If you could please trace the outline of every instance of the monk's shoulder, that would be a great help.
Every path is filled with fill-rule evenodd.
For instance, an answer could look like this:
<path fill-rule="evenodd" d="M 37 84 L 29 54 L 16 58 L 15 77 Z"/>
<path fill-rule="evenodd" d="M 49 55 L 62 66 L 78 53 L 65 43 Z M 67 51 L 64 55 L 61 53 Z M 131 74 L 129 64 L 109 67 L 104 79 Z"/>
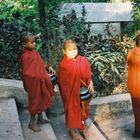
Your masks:
<path fill-rule="evenodd" d="M 78 59 L 82 61 L 88 62 L 87 58 L 84 56 L 78 55 Z"/>
<path fill-rule="evenodd" d="M 36 57 L 36 56 L 40 56 L 39 52 L 35 50 L 31 51 L 25 52 L 21 55 L 21 59 L 26 60 L 24 61 L 28 60 L 27 61 L 32 59 Z"/>
<path fill-rule="evenodd" d="M 62 59 L 59 64 L 59 68 L 65 67 L 64 66 L 65 64 L 64 59 Z"/>
<path fill-rule="evenodd" d="M 31 52 L 38 55 L 39 55 L 41 54 L 37 51 L 39 50 L 37 50 L 36 49 Z"/>
<path fill-rule="evenodd" d="M 82 59 L 80 60 L 85 59 L 84 56 L 78 55 L 77 58 L 78 59 Z"/>

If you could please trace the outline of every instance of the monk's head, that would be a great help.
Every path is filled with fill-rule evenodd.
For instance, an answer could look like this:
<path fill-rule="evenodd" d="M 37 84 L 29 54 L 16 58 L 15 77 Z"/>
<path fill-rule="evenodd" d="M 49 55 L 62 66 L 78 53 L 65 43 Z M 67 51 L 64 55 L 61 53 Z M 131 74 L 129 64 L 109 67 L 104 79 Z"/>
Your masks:
<path fill-rule="evenodd" d="M 136 37 L 136 46 L 139 47 L 140 47 L 140 35 L 139 33 Z"/>
<path fill-rule="evenodd" d="M 32 33 L 28 32 L 24 32 L 21 37 L 21 42 L 24 48 L 26 48 L 30 50 L 31 50 L 35 49 L 35 45 L 36 45 L 35 41 L 35 37 Z"/>
<path fill-rule="evenodd" d="M 78 52 L 77 46 L 75 41 L 71 40 L 65 40 L 64 43 L 63 48 L 63 52 L 69 59 L 73 59 L 77 56 Z"/>

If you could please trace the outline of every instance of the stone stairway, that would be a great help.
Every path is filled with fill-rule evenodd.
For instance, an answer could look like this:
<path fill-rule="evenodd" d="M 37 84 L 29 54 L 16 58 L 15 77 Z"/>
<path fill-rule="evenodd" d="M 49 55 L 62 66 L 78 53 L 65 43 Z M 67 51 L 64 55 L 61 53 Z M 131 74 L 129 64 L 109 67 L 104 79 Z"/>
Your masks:
<path fill-rule="evenodd" d="M 23 89 L 22 82 L 23 81 L 15 80 L 0 79 L 0 140 L 71 140 L 65 127 L 64 112 L 57 110 L 62 108 L 62 104 L 60 99 L 58 100 L 55 99 L 54 102 L 56 103 L 54 107 L 55 109 L 53 113 L 48 116 L 53 122 L 50 124 L 41 125 L 42 131 L 38 133 L 35 133 L 28 128 L 29 116 L 27 108 L 28 107 L 27 94 Z M 94 132 L 92 139 L 88 140 L 133 140 L 130 135 L 133 130 L 134 125 L 134 121 L 131 103 L 129 94 L 119 94 L 121 95 L 116 95 L 104 97 L 97 97 L 91 101 L 91 120 L 96 121 L 97 125 L 92 124 L 92 132 Z M 116 125 L 115 122 L 119 122 Z M 115 126 L 112 129 L 111 126 Z M 18 110 L 16 109 L 18 105 Z M 124 120 L 121 118 L 126 118 Z M 117 129 L 119 131 L 114 131 Z"/>
<path fill-rule="evenodd" d="M 49 124 L 42 125 L 40 126 L 42 130 L 41 132 L 36 133 L 29 129 L 28 128 L 29 116 L 27 108 L 28 106 L 27 95 L 25 91 L 23 89 L 22 82 L 18 80 L 14 80 L 0 79 L 0 140 L 57 140 L 57 139 L 51 126 L 51 124 L 47 123 Z M 19 107 L 19 109 L 17 109 L 17 104 Z M 45 113 L 44 116 L 45 117 L 46 117 Z"/>
<path fill-rule="evenodd" d="M 28 105 L 27 94 L 24 90 L 23 88 L 22 81 L 18 80 L 2 79 L 0 79 L 0 101 L 1 105 L 0 106 L 0 110 L 3 110 L 1 111 L 6 113 L 5 114 L 0 112 L 0 120 L 1 118 L 0 125 L 0 129 L 3 131 L 0 131 L 0 140 L 47 140 L 62 140 L 62 136 L 64 140 L 68 140 L 72 139 L 70 138 L 67 130 L 65 127 L 64 120 L 64 115 L 60 122 L 59 121 L 57 126 L 55 118 L 52 123 L 53 124 L 45 124 L 40 126 L 42 130 L 41 132 L 35 133 L 32 130 L 28 129 L 29 115 L 29 113 L 27 109 Z M 96 137 L 96 138 L 103 137 L 99 131 L 96 127 L 93 127 L 93 131 L 97 134 Z M 58 133 L 55 135 L 53 128 L 56 130 L 56 125 L 58 130 L 61 130 L 61 133 Z M 44 117 L 46 117 L 46 115 L 44 112 Z M 60 103 L 55 100 L 54 102 Z M 17 111 L 17 106 L 15 105 L 18 105 L 18 109 Z M 94 139 L 90 139 L 88 140 L 92 140 Z M 104 140 L 104 137 L 103 139 L 100 140 Z M 7 125 L 6 123 L 7 121 Z M 57 138 L 56 136 L 57 134 Z M 67 138 L 66 136 L 67 134 Z"/>

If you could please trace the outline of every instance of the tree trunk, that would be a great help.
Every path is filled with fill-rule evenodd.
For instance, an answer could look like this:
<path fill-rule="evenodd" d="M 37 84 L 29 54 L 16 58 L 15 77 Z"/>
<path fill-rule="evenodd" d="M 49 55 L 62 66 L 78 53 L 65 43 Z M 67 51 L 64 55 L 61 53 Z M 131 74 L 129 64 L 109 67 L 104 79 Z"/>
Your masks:
<path fill-rule="evenodd" d="M 45 5 L 45 0 L 38 0 L 39 6 L 38 4 L 39 10 L 39 12 L 40 22 L 39 22 L 41 30 L 41 37 L 42 43 L 43 47 L 42 45 L 43 49 L 43 58 L 46 62 L 46 59 L 49 59 L 49 55 L 47 41 L 48 43 L 47 36 L 46 21 Z"/>

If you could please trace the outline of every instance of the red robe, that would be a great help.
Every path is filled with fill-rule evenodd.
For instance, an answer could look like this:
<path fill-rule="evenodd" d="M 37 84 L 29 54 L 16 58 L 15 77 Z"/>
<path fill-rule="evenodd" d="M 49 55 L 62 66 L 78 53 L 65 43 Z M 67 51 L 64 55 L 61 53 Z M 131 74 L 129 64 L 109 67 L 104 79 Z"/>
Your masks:
<path fill-rule="evenodd" d="M 135 130 L 139 132 L 140 132 L 140 48 L 136 47 L 134 48 L 129 52 L 127 57 L 128 69 L 128 89 L 130 93 L 132 101 L 132 105 L 134 113 L 135 121 Z"/>
<path fill-rule="evenodd" d="M 80 81 L 81 79 L 88 85 L 91 79 L 91 71 L 89 62 L 83 57 L 79 55 L 78 55 L 75 60 L 72 59 L 68 59 L 65 55 L 63 58 L 59 66 L 58 75 L 58 81 L 61 94 L 64 106 L 65 113 L 66 125 L 69 128 L 82 128 L 82 112 L 80 104 Z"/>
<path fill-rule="evenodd" d="M 42 60 L 40 55 L 36 50 L 32 50 L 24 49 L 22 53 L 20 61 L 21 65 L 21 75 L 23 82 L 24 89 L 26 90 L 28 94 L 29 108 L 30 113 L 35 115 L 36 114 L 40 113 L 45 110 L 52 105 L 52 104 L 53 86 L 51 82 L 50 78 L 45 68 L 45 66 Z"/>

